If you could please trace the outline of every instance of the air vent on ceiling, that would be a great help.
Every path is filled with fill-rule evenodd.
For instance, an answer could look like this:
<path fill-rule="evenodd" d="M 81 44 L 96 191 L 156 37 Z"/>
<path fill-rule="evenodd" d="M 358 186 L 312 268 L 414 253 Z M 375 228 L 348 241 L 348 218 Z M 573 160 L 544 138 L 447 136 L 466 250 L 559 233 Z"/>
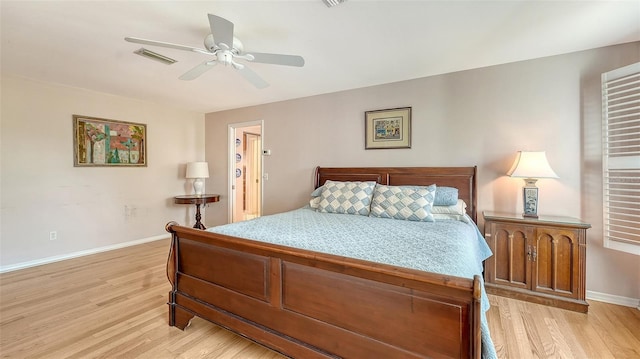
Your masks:
<path fill-rule="evenodd" d="M 134 53 L 144 57 L 158 61 L 168 65 L 170 65 L 178 61 L 176 60 L 143 48 L 141 48 L 135 51 L 134 52 Z"/>
<path fill-rule="evenodd" d="M 326 5 L 328 7 L 332 7 L 340 4 L 344 2 L 346 2 L 346 0 L 322 0 Z"/>

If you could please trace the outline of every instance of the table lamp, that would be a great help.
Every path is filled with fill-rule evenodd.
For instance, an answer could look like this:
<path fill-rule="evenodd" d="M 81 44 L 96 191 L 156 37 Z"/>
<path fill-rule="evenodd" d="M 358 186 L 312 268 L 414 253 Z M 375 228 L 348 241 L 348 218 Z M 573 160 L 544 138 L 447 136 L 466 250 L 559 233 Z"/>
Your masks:
<path fill-rule="evenodd" d="M 194 179 L 193 186 L 195 194 L 199 196 L 203 194 L 204 179 L 209 177 L 208 162 L 191 162 L 187 163 L 186 174 L 186 178 L 190 179 Z"/>
<path fill-rule="evenodd" d="M 535 184 L 539 178 L 558 178 L 557 174 L 553 171 L 548 162 L 544 151 L 534 152 L 519 151 L 516 159 L 512 167 L 507 174 L 512 177 L 524 178 L 525 184 L 523 188 L 523 201 L 524 211 L 523 216 L 526 217 L 538 218 L 537 212 L 538 206 L 538 189 Z"/>

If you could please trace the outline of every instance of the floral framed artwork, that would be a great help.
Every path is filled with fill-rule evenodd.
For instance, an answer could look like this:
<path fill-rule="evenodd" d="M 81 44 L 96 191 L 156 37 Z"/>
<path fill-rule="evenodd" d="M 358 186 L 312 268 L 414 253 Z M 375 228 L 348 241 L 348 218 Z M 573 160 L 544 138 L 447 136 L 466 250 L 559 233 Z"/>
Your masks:
<path fill-rule="evenodd" d="M 365 149 L 384 149 L 411 148 L 411 107 L 398 108 L 370 111 L 365 112 Z"/>
<path fill-rule="evenodd" d="M 145 124 L 112 120 L 78 115 L 73 115 L 74 167 L 98 166 L 121 167 L 142 167 L 147 166 L 146 136 L 147 129 Z"/>

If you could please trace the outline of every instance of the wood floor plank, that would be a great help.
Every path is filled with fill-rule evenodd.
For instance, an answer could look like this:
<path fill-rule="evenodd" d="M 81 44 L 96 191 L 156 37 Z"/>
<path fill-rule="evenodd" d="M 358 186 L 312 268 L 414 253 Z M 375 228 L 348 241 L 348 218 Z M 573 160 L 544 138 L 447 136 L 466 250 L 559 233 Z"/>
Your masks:
<path fill-rule="evenodd" d="M 510 334 L 507 336 L 508 352 L 508 357 L 523 358 L 533 358 L 536 352 L 535 347 L 539 344 L 530 340 L 520 312 L 520 302 L 516 301 L 510 301 L 505 298 L 501 298 L 503 305 L 501 306 L 505 311 L 505 316 L 501 319 L 506 326 L 506 332 Z"/>
<path fill-rule="evenodd" d="M 487 311 L 487 319 L 494 344 L 498 358 L 505 358 L 508 354 L 507 348 L 504 344 L 506 340 L 506 335 L 504 327 L 503 327 L 500 315 L 500 302 L 496 296 L 489 296 L 490 305 L 493 310 Z"/>
<path fill-rule="evenodd" d="M 574 357 L 581 358 L 585 357 L 584 353 L 580 348 L 577 352 L 572 349 L 570 344 L 572 341 L 573 335 L 570 333 L 563 333 L 560 329 L 557 320 L 553 318 L 545 317 L 544 322 L 548 331 L 549 337 L 553 344 L 553 349 L 547 357 L 554 357 L 565 358 Z"/>
<path fill-rule="evenodd" d="M 171 289 L 165 273 L 169 243 L 168 239 L 7 273 L 0 274 L 0 358 L 147 358 L 278 359 L 283 356 L 199 318 L 194 318 L 190 326 L 184 331 L 168 326 L 167 294 Z M 489 325 L 499 358 L 574 358 L 579 359 L 640 358 L 640 313 L 637 309 L 590 301 L 591 306 L 588 315 L 497 296 L 489 296 L 491 308 L 487 314 Z"/>
<path fill-rule="evenodd" d="M 553 339 L 546 324 L 543 320 L 546 315 L 542 312 L 544 308 L 535 308 L 539 310 L 532 311 L 530 306 L 528 306 L 521 302 L 516 302 L 517 308 L 518 308 L 517 312 L 520 315 L 524 329 L 531 347 L 532 355 L 539 358 L 549 358 L 554 356 L 556 350 Z"/>
<path fill-rule="evenodd" d="M 625 325 L 620 322 L 612 312 L 620 309 L 609 306 L 605 306 L 598 302 L 597 306 L 601 309 L 594 314 L 598 320 L 601 335 L 606 337 L 610 340 L 605 340 L 606 344 L 616 358 L 640 358 L 640 350 L 636 350 L 637 346 L 637 342 L 632 334 L 628 330 Z M 615 340 L 611 339 L 615 336 Z"/>

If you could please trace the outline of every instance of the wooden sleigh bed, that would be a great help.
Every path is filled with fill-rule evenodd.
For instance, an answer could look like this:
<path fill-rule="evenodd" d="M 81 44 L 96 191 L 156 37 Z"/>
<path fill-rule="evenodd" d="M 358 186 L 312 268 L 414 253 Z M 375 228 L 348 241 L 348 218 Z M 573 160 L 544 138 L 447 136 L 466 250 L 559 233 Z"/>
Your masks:
<path fill-rule="evenodd" d="M 287 356 L 297 358 L 481 358 L 480 304 L 482 287 L 479 275 L 471 279 L 432 273 L 228 236 L 181 226 L 172 221 L 165 228 L 173 235 L 167 270 L 172 289 L 169 295 L 169 324 L 184 330 L 194 316 L 201 317 Z M 466 202 L 468 215 L 476 222 L 476 167 L 316 168 L 315 188 L 327 181 L 370 181 L 390 185 L 438 185 L 458 188 L 460 198 Z"/>

